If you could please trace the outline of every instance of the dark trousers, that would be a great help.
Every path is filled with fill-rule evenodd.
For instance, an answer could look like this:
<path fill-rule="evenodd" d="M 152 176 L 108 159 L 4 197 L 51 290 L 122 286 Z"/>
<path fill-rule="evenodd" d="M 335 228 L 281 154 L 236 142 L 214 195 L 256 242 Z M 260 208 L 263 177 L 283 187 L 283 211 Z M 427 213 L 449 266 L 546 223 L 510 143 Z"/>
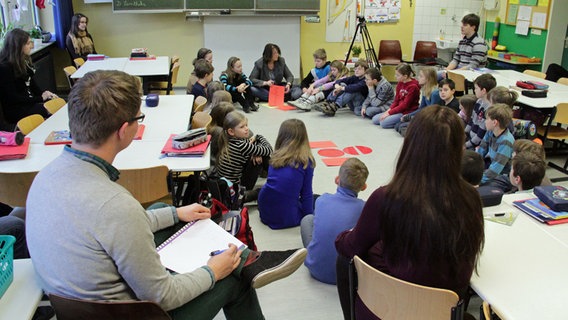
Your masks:
<path fill-rule="evenodd" d="M 27 245 L 25 234 L 25 221 L 18 217 L 9 215 L 7 216 L 0 217 L 0 234 L 5 235 L 10 235 L 15 237 L 16 241 L 13 247 L 13 255 L 14 259 L 25 259 L 30 257 L 28 250 Z"/>
<path fill-rule="evenodd" d="M 237 92 L 230 92 L 232 99 L 233 102 L 238 102 L 242 107 L 244 109 L 252 107 L 254 102 L 254 96 L 249 87 L 245 92 L 241 93 Z"/>
<path fill-rule="evenodd" d="M 264 318 L 255 290 L 251 287 L 250 283 L 243 281 L 240 276 L 244 263 L 250 252 L 250 249 L 245 249 L 241 256 L 241 263 L 238 268 L 234 270 L 232 274 L 221 280 L 216 282 L 212 289 L 203 293 L 197 297 L 178 308 L 168 311 L 172 319 L 210 320 L 214 318 L 220 310 L 223 310 L 226 319 L 231 320 L 250 319 L 254 320 L 256 319 L 263 320 Z M 154 234 L 154 239 L 156 246 L 163 242 L 176 232 L 180 230 L 185 224 L 183 221 L 173 226 L 159 231 Z M 157 203 L 147 209 L 162 208 L 165 204 Z"/>
<path fill-rule="evenodd" d="M 244 186 L 248 190 L 252 190 L 254 187 L 262 170 L 268 170 L 270 158 L 269 156 L 264 156 L 261 164 L 257 165 L 253 163 L 252 159 L 249 160 L 246 166 L 243 171 L 240 182 L 240 185 Z"/>

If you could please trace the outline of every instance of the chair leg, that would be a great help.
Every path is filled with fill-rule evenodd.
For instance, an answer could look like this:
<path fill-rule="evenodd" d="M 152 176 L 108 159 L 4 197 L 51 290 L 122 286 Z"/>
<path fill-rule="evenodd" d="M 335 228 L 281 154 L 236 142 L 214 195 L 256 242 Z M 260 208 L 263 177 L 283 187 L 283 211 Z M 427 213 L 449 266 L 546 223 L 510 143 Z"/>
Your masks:
<path fill-rule="evenodd" d="M 548 166 L 557 170 L 567 175 L 568 175 L 568 157 L 567 157 L 566 161 L 563 167 L 551 162 L 548 162 Z M 567 177 L 563 177 L 555 178 L 551 179 L 551 182 L 557 182 L 568 181 L 568 176 Z"/>

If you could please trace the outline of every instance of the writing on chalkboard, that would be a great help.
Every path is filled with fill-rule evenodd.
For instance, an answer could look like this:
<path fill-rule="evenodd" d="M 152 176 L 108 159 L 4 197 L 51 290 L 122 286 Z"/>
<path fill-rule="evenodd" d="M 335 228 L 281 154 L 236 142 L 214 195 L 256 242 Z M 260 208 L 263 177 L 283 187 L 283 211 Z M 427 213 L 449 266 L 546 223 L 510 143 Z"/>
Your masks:
<path fill-rule="evenodd" d="M 144 2 L 140 0 L 135 1 L 131 1 L 123 0 L 125 1 L 120 0 L 116 0 L 116 5 L 122 7 L 144 7 L 148 6 Z"/>

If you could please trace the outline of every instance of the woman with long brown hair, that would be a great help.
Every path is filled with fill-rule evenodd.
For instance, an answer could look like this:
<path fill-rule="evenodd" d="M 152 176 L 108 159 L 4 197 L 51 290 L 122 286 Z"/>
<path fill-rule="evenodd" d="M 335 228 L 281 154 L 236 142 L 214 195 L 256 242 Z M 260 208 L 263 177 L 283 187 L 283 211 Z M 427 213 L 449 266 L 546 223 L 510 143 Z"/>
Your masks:
<path fill-rule="evenodd" d="M 465 297 L 471 276 L 484 241 L 484 226 L 481 201 L 476 190 L 460 177 L 460 165 L 463 151 L 464 129 L 460 119 L 452 109 L 434 105 L 419 112 L 409 126 L 392 180 L 386 185 L 374 191 L 367 201 L 360 218 L 354 229 L 340 234 L 335 242 L 339 255 L 337 264 L 338 288 L 344 314 L 349 314 L 347 274 L 347 261 L 357 255 L 374 267 L 397 278 L 417 284 L 453 290 L 461 297 Z M 377 319 L 357 297 L 356 302 L 357 319 Z"/>

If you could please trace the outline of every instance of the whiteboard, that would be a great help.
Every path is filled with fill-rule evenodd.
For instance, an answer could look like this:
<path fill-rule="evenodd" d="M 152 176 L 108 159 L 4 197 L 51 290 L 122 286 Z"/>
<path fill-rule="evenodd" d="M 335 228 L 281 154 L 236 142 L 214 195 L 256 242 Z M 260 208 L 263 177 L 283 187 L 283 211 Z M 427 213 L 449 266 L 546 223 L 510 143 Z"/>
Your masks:
<path fill-rule="evenodd" d="M 218 80 L 219 76 L 227 67 L 227 61 L 232 55 L 240 58 L 243 64 L 243 71 L 247 76 L 251 73 L 255 61 L 262 57 L 264 46 L 268 43 L 273 43 L 279 46 L 288 67 L 296 79 L 304 78 L 300 73 L 300 17 L 274 16 L 261 17 L 255 16 L 249 17 L 222 16 L 224 17 L 204 17 L 204 47 L 211 49 L 213 53 L 214 80 Z"/>

